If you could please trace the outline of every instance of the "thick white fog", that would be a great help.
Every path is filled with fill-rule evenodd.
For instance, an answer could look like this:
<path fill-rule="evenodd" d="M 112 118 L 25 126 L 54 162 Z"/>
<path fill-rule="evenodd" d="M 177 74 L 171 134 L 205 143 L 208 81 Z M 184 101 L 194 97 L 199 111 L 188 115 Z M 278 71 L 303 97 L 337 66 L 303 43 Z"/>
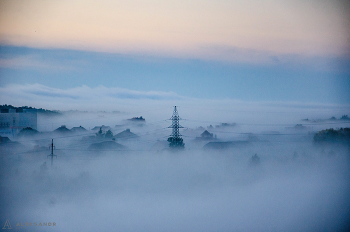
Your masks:
<path fill-rule="evenodd" d="M 227 100 L 208 101 L 191 99 L 169 100 L 127 100 L 121 105 L 100 101 L 97 109 L 86 102 L 64 108 L 59 102 L 54 108 L 45 105 L 37 107 L 62 110 L 59 116 L 38 115 L 38 134 L 10 137 L 16 144 L 1 145 L 1 227 L 8 220 L 12 228 L 28 231 L 344 231 L 348 228 L 350 201 L 350 150 L 349 145 L 340 143 L 324 144 L 314 144 L 313 135 L 323 129 L 349 127 L 349 121 L 338 119 L 343 115 L 350 114 L 349 106 L 273 103 L 251 103 Z M 168 148 L 167 139 L 171 133 L 170 120 L 174 105 L 178 105 L 179 116 L 183 119 L 179 123 L 185 128 L 179 129 L 185 144 L 185 150 L 174 151 Z M 96 139 L 101 126 L 110 127 L 115 139 Z M 81 126 L 87 131 L 63 133 L 53 131 L 63 125 L 68 129 Z M 52 138 L 55 146 L 53 164 L 48 156 Z M 123 147 L 94 146 L 108 140 Z M 137 136 L 121 137 L 116 135 L 128 129 Z M 214 135 L 210 140 L 202 139 L 201 134 L 206 130 Z M 133 122 L 127 119 L 143 116 L 146 122 Z M 219 142 L 219 147 L 208 147 L 208 142 Z M 56 223 L 49 225 L 39 227 L 39 223 Z M 337 119 L 329 120 L 333 116 Z"/>

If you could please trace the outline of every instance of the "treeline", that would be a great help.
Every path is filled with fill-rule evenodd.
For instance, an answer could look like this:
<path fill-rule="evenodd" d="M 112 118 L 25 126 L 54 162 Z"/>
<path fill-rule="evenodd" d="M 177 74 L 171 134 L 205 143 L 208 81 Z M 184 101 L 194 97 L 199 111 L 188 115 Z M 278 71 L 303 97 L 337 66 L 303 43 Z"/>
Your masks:
<path fill-rule="evenodd" d="M 57 111 L 54 111 L 40 108 L 38 109 L 33 107 L 27 106 L 16 107 L 11 105 L 3 104 L 5 105 L 0 105 L 0 110 L 7 109 L 13 109 L 17 111 L 17 112 L 21 112 L 25 109 L 32 110 L 37 110 L 37 113 L 48 115 L 52 115 L 53 116 L 57 115 L 61 115 L 61 113 Z"/>
<path fill-rule="evenodd" d="M 335 130 L 332 128 L 330 129 L 328 129 L 320 131 L 316 134 L 314 136 L 314 142 L 317 143 L 331 143 L 338 142 L 350 144 L 350 128 L 341 128 L 337 130 Z"/>

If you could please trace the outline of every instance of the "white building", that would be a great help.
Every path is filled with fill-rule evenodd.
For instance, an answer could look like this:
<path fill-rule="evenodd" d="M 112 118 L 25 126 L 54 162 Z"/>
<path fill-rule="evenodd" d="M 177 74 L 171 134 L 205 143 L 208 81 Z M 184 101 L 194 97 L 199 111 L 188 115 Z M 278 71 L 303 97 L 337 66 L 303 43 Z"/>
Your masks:
<path fill-rule="evenodd" d="M 18 132 L 24 128 L 29 127 L 34 128 L 32 129 L 37 129 L 37 111 L 32 109 L 1 109 L 0 118 L 0 135 L 3 136 L 10 137 L 14 137 Z"/>

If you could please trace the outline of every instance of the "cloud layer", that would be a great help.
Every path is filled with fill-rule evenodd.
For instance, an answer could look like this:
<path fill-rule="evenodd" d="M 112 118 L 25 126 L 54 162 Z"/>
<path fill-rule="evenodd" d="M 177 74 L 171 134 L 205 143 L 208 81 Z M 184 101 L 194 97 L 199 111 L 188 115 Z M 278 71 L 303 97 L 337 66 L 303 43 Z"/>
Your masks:
<path fill-rule="evenodd" d="M 64 89 L 53 88 L 38 84 L 34 84 L 32 85 L 11 85 L 0 88 L 2 101 L 6 102 L 15 100 L 19 102 L 28 99 L 34 100 L 37 99 L 41 99 L 40 101 L 53 103 L 63 101 L 71 101 L 71 103 L 81 104 L 81 103 L 90 101 L 94 99 L 100 102 L 107 102 L 115 100 L 130 99 L 135 99 L 139 100 L 142 99 L 165 100 L 176 100 L 184 98 L 172 92 L 151 91 L 145 92 L 112 87 L 108 88 L 103 86 L 98 86 L 93 88 L 83 85 L 84 86 L 64 90 Z"/>
<path fill-rule="evenodd" d="M 232 122 L 253 124 L 257 125 L 262 124 L 300 123 L 300 120 L 305 118 L 314 119 L 322 118 L 326 119 L 334 116 L 338 118 L 345 114 L 350 115 L 350 105 L 302 103 L 301 102 L 255 101 L 243 101 L 231 99 L 200 99 L 184 97 L 173 92 L 148 91 L 150 92 L 137 91 L 119 88 L 99 86 L 93 88 L 86 86 L 65 89 L 53 88 L 38 84 L 27 85 L 10 85 L 0 88 L 0 104 L 11 104 L 15 106 L 22 106 L 26 105 L 38 108 L 44 108 L 52 110 L 79 110 L 92 112 L 103 111 L 111 112 L 116 111 L 125 113 L 124 117 L 118 117 L 119 120 L 142 115 L 148 120 L 153 121 L 164 120 L 170 118 L 174 105 L 179 106 L 179 112 L 183 118 L 190 121 L 184 121 L 183 124 L 191 123 L 198 126 L 214 124 L 224 122 Z M 101 124 L 108 124 L 111 119 L 117 119 L 110 115 L 110 120 L 103 121 L 100 117 Z M 59 127 L 63 122 L 57 122 Z M 72 125 L 65 123 L 69 126 L 78 126 Z M 83 124 L 81 125 L 92 126 Z"/>

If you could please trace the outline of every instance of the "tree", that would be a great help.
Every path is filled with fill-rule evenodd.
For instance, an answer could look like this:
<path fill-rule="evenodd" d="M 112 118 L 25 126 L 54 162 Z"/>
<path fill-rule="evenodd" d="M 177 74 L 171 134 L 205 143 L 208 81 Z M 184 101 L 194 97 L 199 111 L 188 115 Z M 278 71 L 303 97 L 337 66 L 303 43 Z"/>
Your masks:
<path fill-rule="evenodd" d="M 183 140 L 182 138 L 178 138 L 170 137 L 166 140 L 169 142 L 169 147 L 174 148 L 184 148 L 184 147 L 185 143 L 184 145 Z"/>
<path fill-rule="evenodd" d="M 318 133 L 314 135 L 314 142 L 319 143 L 327 143 L 332 142 L 330 143 L 337 142 L 344 142 L 350 144 L 350 128 L 340 128 L 339 130 L 335 130 L 332 128 L 330 129 L 322 130 L 318 132 Z"/>
<path fill-rule="evenodd" d="M 350 117 L 349 119 L 348 115 L 343 115 L 341 118 L 341 120 L 350 120 Z"/>
<path fill-rule="evenodd" d="M 100 127 L 100 129 L 98 133 L 96 133 L 97 138 L 98 137 L 102 137 L 104 135 L 102 129 L 102 127 Z"/>
<path fill-rule="evenodd" d="M 113 134 L 111 130 L 108 130 L 105 135 L 105 138 L 113 138 Z"/>

